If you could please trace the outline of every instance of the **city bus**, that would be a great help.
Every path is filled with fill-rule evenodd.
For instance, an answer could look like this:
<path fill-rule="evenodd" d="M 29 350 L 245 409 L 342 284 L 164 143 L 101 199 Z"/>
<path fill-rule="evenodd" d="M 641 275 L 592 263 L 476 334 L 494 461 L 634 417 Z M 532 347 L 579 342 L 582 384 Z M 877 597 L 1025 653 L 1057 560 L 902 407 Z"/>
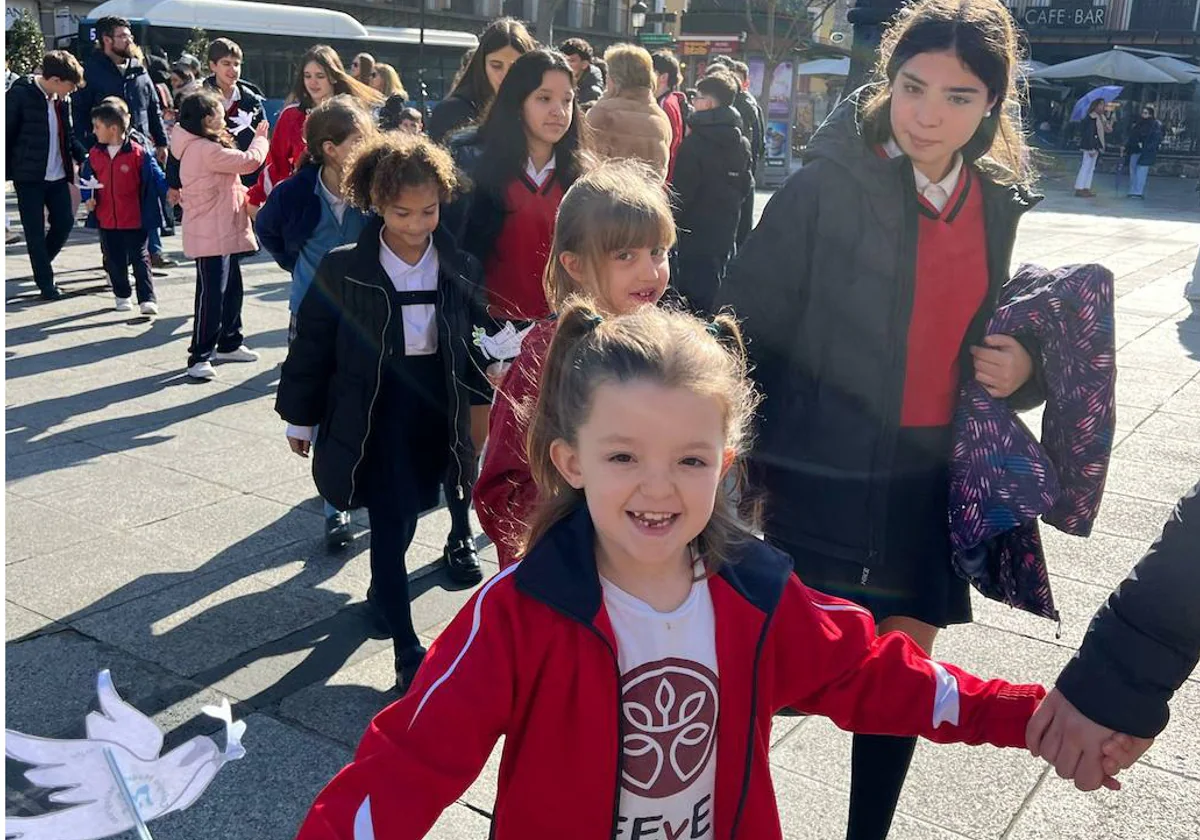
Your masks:
<path fill-rule="evenodd" d="M 244 49 L 242 76 L 262 89 L 268 100 L 267 111 L 272 120 L 284 104 L 296 76 L 303 53 L 316 43 L 328 44 L 337 50 L 347 69 L 356 53 L 366 52 L 398 69 L 411 100 L 420 103 L 419 71 L 423 69 L 426 103 L 429 107 L 446 96 L 466 52 L 477 46 L 478 38 L 469 32 L 425 29 L 422 47 L 420 29 L 365 26 L 347 13 L 328 9 L 238 0 L 108 0 L 94 8 L 80 24 L 74 51 L 83 61 L 95 47 L 97 20 L 108 15 L 128 19 L 136 41 L 147 55 L 162 48 L 172 63 L 179 58 L 194 29 L 203 29 L 209 39 L 228 36 Z M 197 55 L 203 65 L 206 57 Z"/>

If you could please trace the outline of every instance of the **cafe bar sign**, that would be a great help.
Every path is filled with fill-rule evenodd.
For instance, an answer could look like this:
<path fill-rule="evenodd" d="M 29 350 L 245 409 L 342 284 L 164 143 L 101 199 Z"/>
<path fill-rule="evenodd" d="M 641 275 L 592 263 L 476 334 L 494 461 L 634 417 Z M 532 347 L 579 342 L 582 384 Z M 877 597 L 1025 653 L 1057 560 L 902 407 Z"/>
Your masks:
<path fill-rule="evenodd" d="M 1086 0 L 1055 0 L 1048 5 L 1040 6 L 1028 6 L 1018 14 L 1014 14 L 1026 29 L 1097 29 L 1105 27 L 1107 7 L 1094 5 Z"/>

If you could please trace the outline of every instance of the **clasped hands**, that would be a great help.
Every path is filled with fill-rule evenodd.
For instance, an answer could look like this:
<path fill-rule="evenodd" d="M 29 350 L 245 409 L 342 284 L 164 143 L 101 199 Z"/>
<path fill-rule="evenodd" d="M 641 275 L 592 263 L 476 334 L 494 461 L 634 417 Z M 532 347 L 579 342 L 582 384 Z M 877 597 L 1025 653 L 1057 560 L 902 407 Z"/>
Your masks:
<path fill-rule="evenodd" d="M 1046 697 L 1029 721 L 1026 732 L 1027 747 L 1033 755 L 1044 759 L 1053 766 L 1060 777 L 1073 780 L 1078 790 L 1093 791 L 1103 787 L 1110 790 L 1118 790 L 1122 787 L 1116 776 L 1120 771 L 1129 767 L 1152 745 L 1154 739 L 1136 737 L 1116 732 L 1089 719 L 1065 698 L 1058 690 L 1054 689 Z"/>

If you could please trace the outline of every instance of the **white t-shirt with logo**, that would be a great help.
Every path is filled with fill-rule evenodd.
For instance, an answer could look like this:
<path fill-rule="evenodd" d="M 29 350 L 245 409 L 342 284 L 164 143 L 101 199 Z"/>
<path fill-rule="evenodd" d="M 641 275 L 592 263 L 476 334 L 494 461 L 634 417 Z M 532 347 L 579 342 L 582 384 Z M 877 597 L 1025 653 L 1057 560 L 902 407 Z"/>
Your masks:
<path fill-rule="evenodd" d="M 671 613 L 661 613 L 601 577 L 605 604 L 616 636 L 622 681 L 621 727 L 622 767 L 617 838 L 645 840 L 712 839 L 719 697 L 714 612 L 707 579 L 694 584 L 686 601 Z"/>

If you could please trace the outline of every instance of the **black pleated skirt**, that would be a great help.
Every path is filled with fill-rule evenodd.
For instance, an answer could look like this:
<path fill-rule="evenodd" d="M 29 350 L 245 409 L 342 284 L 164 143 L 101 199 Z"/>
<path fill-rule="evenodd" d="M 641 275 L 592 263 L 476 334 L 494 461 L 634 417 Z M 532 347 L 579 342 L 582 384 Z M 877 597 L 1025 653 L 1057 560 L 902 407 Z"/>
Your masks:
<path fill-rule="evenodd" d="M 877 621 L 894 616 L 907 616 L 937 627 L 971 622 L 972 614 L 968 583 L 957 575 L 952 565 L 948 518 L 949 462 L 952 428 L 944 427 L 900 428 L 887 490 L 886 564 L 869 569 L 844 559 L 834 558 L 777 540 L 771 540 L 793 557 L 799 579 L 812 588 L 853 602 L 870 609 Z"/>

